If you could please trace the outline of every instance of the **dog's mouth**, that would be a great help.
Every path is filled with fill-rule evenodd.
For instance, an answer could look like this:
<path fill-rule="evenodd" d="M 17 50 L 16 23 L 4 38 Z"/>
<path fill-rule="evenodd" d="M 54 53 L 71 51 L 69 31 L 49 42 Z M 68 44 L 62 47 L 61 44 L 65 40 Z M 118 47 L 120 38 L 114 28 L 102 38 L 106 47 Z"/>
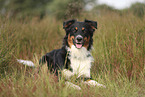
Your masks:
<path fill-rule="evenodd" d="M 80 35 L 79 35 L 73 40 L 73 45 L 74 43 L 75 47 L 79 49 L 83 47 L 84 43 L 83 37 Z"/>
<path fill-rule="evenodd" d="M 83 44 L 81 43 L 76 43 L 75 46 L 77 46 L 75 47 L 79 49 L 82 48 Z"/>

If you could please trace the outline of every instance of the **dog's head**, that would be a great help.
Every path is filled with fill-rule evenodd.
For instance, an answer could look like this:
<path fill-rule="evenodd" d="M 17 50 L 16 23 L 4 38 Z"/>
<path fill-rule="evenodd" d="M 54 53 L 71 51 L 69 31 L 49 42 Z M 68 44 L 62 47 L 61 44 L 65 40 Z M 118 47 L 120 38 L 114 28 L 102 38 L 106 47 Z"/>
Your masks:
<path fill-rule="evenodd" d="M 92 41 L 93 31 L 94 33 L 95 29 L 97 29 L 97 23 L 96 21 L 84 20 L 84 22 L 79 22 L 75 20 L 70 20 L 63 23 L 63 28 L 65 29 L 67 38 L 68 45 L 71 49 L 71 47 L 73 44 L 76 48 L 81 49 L 79 48 L 86 47 L 84 48 L 89 49 L 92 44 L 93 39 Z"/>

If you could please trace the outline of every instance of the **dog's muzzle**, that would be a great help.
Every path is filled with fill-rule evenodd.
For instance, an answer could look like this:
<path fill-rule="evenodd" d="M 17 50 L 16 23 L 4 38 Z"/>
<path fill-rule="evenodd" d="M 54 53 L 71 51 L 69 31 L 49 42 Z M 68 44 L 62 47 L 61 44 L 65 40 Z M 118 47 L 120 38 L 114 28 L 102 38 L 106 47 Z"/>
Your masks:
<path fill-rule="evenodd" d="M 74 40 L 74 45 L 75 43 L 76 48 L 82 48 L 83 44 L 84 41 L 82 36 L 81 35 L 77 35 Z"/>

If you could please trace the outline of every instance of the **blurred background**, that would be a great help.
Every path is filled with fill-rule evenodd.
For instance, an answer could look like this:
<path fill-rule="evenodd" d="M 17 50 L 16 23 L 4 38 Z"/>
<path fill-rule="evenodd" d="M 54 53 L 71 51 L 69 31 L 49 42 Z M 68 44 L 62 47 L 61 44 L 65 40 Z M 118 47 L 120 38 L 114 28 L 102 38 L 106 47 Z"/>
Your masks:
<path fill-rule="evenodd" d="M 92 97 L 92 95 L 95 97 L 108 97 L 108 95 L 111 97 L 144 97 L 145 93 L 145 36 L 145 0 L 0 0 L 0 97 L 46 97 L 46 96 L 53 97 L 59 97 L 61 94 L 61 97 Z M 43 74 L 43 71 L 47 71 L 47 67 L 43 65 L 42 72 L 39 77 L 34 79 L 32 74 L 34 73 L 35 69 L 30 68 L 18 63 L 15 59 L 20 59 L 29 60 L 33 61 L 36 66 L 40 65 L 39 64 L 39 59 L 46 53 L 59 48 L 62 46 L 62 41 L 66 33 L 65 32 L 62 25 L 64 20 L 73 19 L 73 18 L 83 22 L 85 18 L 86 19 L 97 21 L 98 25 L 98 29 L 94 32 L 93 41 L 93 46 L 92 55 L 95 61 L 92 67 L 91 73 L 93 78 L 100 83 L 106 85 L 106 89 L 97 88 L 93 88 L 89 90 L 88 87 L 84 87 L 82 92 L 78 91 L 78 93 L 75 91 L 69 91 L 69 89 L 63 87 L 63 82 L 62 84 L 58 84 L 54 82 L 50 75 L 48 76 L 47 72 Z"/>
<path fill-rule="evenodd" d="M 124 12 L 128 13 L 128 11 L 130 11 L 134 13 L 136 15 L 140 17 L 143 17 L 145 13 L 145 0 L 114 0 L 116 1 L 112 0 L 0 0 L 0 15 L 2 16 L 6 16 L 10 18 L 14 17 L 16 18 L 23 19 L 27 17 L 36 17 L 42 19 L 46 16 L 54 16 L 58 19 L 62 19 L 75 18 L 79 16 L 83 13 L 88 12 L 97 13 L 98 15 L 102 15 L 104 12 L 109 11 L 113 11 Z"/>

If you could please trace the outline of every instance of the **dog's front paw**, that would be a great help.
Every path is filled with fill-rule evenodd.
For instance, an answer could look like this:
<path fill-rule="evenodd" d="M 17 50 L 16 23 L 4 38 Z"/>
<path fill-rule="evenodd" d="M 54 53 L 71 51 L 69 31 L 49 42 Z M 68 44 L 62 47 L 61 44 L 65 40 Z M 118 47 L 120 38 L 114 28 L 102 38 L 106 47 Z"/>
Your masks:
<path fill-rule="evenodd" d="M 82 83 L 89 85 L 90 86 L 97 86 L 101 87 L 106 88 L 106 86 L 102 84 L 100 84 L 96 81 L 92 80 L 88 80 L 90 81 L 86 81 Z"/>
<path fill-rule="evenodd" d="M 82 90 L 81 89 L 79 86 L 67 81 L 65 83 L 67 87 L 70 87 L 78 90 Z"/>

